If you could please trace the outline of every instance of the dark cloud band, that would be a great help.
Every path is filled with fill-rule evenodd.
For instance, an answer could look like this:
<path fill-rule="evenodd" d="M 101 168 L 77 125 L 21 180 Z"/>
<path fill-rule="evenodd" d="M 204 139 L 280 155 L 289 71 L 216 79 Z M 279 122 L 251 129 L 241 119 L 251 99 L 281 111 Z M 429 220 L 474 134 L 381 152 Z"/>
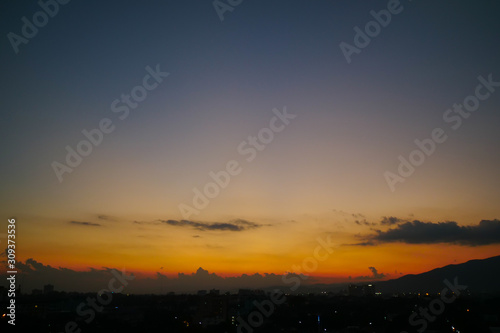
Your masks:
<path fill-rule="evenodd" d="M 160 220 L 161 222 L 171 226 L 182 227 L 190 227 L 198 230 L 205 231 L 209 230 L 230 231 L 241 231 L 258 228 L 264 225 L 244 220 L 239 219 L 233 221 L 222 223 L 224 222 L 205 223 L 207 222 L 197 222 L 186 220 Z"/>
<path fill-rule="evenodd" d="M 375 241 L 384 242 L 402 242 L 412 244 L 450 243 L 471 246 L 478 246 L 494 244 L 500 244 L 500 220 L 482 220 L 478 225 L 472 226 L 459 226 L 455 221 L 434 223 L 430 222 L 422 222 L 417 220 L 400 224 L 396 227 L 385 231 L 377 231 L 377 235 L 368 238 Z"/>

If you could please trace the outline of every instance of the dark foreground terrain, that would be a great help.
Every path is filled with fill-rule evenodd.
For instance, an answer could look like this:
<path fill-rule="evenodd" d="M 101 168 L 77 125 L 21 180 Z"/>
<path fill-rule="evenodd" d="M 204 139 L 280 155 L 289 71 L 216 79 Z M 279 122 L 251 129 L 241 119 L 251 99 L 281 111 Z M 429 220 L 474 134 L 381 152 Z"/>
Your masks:
<path fill-rule="evenodd" d="M 425 294 L 350 296 L 328 293 L 300 295 L 288 295 L 258 291 L 242 290 L 234 294 L 220 294 L 217 290 L 196 295 L 132 295 L 120 294 L 104 295 L 54 292 L 38 295 L 21 295 L 17 297 L 15 328 L 8 323 L 9 316 L 2 316 L 7 306 L 6 298 L 2 298 L 0 331 L 45 332 L 258 332 L 435 332 L 485 333 L 496 332 L 500 324 L 500 295 L 482 295 L 472 296 L 467 293 L 442 295 L 438 294 Z"/>

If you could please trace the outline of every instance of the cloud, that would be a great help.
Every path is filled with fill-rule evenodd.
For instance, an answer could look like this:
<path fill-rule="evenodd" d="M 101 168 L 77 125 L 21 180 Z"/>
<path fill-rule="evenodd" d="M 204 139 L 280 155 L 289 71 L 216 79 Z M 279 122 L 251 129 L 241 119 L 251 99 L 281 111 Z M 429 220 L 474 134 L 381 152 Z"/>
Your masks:
<path fill-rule="evenodd" d="M 209 271 L 200 267 L 195 273 L 187 274 L 178 272 L 177 276 L 169 277 L 162 273 L 157 272 L 155 278 L 138 279 L 131 288 L 132 292 L 137 292 L 144 293 L 173 291 L 180 292 L 191 292 L 204 289 L 207 290 L 212 289 L 231 290 L 236 291 L 239 289 L 257 289 L 283 286 L 283 276 L 272 273 L 265 273 L 261 274 L 257 273 L 249 275 L 243 274 L 239 276 L 227 277 L 223 277 Z M 294 278 L 306 280 L 305 284 L 314 282 L 314 278 L 303 275 L 298 275 L 294 273 L 286 273 L 285 276 L 289 279 Z"/>
<path fill-rule="evenodd" d="M 430 222 L 422 222 L 417 220 L 400 224 L 395 228 L 390 229 L 386 231 L 377 231 L 376 235 L 367 237 L 371 240 L 382 242 L 400 242 L 412 244 L 425 244 L 446 243 L 471 246 L 479 246 L 493 244 L 500 244 L 500 220 L 497 219 L 493 220 L 482 220 L 478 225 L 470 226 L 460 226 L 454 221 L 434 223 Z"/>
<path fill-rule="evenodd" d="M 70 221 L 69 223 L 72 224 L 84 226 L 88 226 L 97 227 L 103 226 L 101 224 L 89 222 Z"/>
<path fill-rule="evenodd" d="M 387 276 L 385 275 L 387 274 L 379 273 L 378 274 L 378 270 L 374 267 L 368 267 L 372 274 L 371 276 L 359 276 L 354 278 L 354 279 L 359 280 L 370 280 L 381 279 Z"/>
<path fill-rule="evenodd" d="M 161 224 L 160 222 L 156 221 L 157 222 L 147 221 L 139 221 L 135 220 L 131 223 L 133 224 L 144 225 L 157 225 Z"/>
<path fill-rule="evenodd" d="M 81 292 L 92 292 L 97 291 L 106 287 L 113 276 L 111 272 L 113 269 L 104 267 L 100 269 L 91 268 L 86 271 L 77 271 L 67 268 L 60 267 L 56 268 L 49 265 L 45 265 L 29 257 L 25 262 L 19 261 L 16 262 L 16 267 L 19 271 L 18 275 L 21 281 L 25 281 L 22 286 L 24 290 L 30 291 L 34 288 L 41 289 L 46 284 L 53 284 L 56 290 L 74 291 Z"/>
<path fill-rule="evenodd" d="M 384 278 L 386 275 L 382 273 L 383 274 L 379 274 L 376 268 L 374 267 L 368 267 L 371 271 L 373 275 L 373 277 L 377 279 Z"/>
<path fill-rule="evenodd" d="M 393 225 L 405 222 L 409 222 L 406 220 L 395 217 L 388 217 L 384 216 L 381 221 L 380 224 L 383 225 Z"/>
<path fill-rule="evenodd" d="M 356 243 L 350 244 L 343 244 L 343 246 L 373 246 L 377 245 L 373 242 L 371 241 L 367 241 L 365 242 Z"/>
<path fill-rule="evenodd" d="M 332 208 L 332 212 L 336 214 L 348 217 L 352 217 L 356 219 L 362 219 L 366 218 L 366 216 L 360 213 L 353 213 L 341 210 L 333 209 Z"/>
<path fill-rule="evenodd" d="M 241 231 L 258 228 L 264 225 L 240 219 L 237 219 L 226 223 L 220 222 L 209 223 L 203 222 L 197 222 L 186 220 L 160 220 L 161 222 L 171 226 L 182 227 L 190 227 L 202 231 L 212 230 L 225 231 Z"/>
<path fill-rule="evenodd" d="M 369 222 L 365 219 L 361 220 L 363 221 L 357 220 L 355 220 L 355 223 L 359 225 L 374 226 L 378 224 Z"/>
<path fill-rule="evenodd" d="M 100 220 L 109 221 L 116 221 L 116 219 L 110 216 L 102 214 L 101 214 L 96 217 Z"/>
<path fill-rule="evenodd" d="M 23 290 L 29 293 L 33 288 L 42 289 L 45 284 L 53 284 L 56 291 L 96 292 L 103 289 L 108 288 L 109 281 L 114 278 L 111 270 L 123 271 L 128 275 L 132 274 L 137 277 L 126 286 L 125 293 L 139 294 L 166 293 L 172 291 L 182 293 L 191 293 L 200 290 L 221 289 L 219 290 L 236 292 L 240 289 L 259 289 L 290 288 L 290 283 L 295 280 L 302 280 L 304 286 L 311 286 L 319 281 L 313 276 L 308 276 L 287 271 L 284 275 L 272 273 L 262 273 L 246 274 L 225 277 L 209 271 L 200 267 L 193 273 L 174 273 L 169 267 L 168 261 L 164 264 L 159 263 L 159 271 L 153 276 L 132 272 L 125 268 L 110 268 L 106 267 L 96 268 L 89 268 L 84 271 L 78 271 L 67 268 L 46 265 L 31 258 L 24 262 L 20 261 L 15 264 L 19 271 L 18 276 L 19 281 L 23 281 Z M 2 272 L 0 278 L 4 282 L 7 275 Z"/>

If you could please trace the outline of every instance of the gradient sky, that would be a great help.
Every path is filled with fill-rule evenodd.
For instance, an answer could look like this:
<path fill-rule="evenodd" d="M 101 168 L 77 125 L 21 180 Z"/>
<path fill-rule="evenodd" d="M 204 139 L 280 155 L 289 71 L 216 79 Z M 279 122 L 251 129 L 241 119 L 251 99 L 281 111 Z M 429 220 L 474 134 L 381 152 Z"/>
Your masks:
<path fill-rule="evenodd" d="M 282 274 L 312 255 L 319 237 L 330 236 L 339 248 L 311 274 L 334 281 L 372 274 L 367 267 L 374 267 L 386 278 L 425 271 L 444 265 L 497 255 L 500 251 L 500 179 L 498 175 L 500 132 L 500 87 L 455 131 L 442 119 L 445 111 L 475 92 L 479 75 L 500 82 L 499 2 L 450 1 L 401 1 L 402 11 L 348 64 L 339 46 L 341 42 L 353 44 L 355 26 L 364 27 L 372 18 L 369 11 L 387 9 L 387 1 L 279 1 L 244 1 L 220 20 L 211 1 L 73 1 L 59 7 L 59 11 L 16 55 L 7 36 L 10 31 L 20 35 L 23 15 L 30 20 L 40 8 L 36 1 L 0 4 L 2 117 L 1 210 L 4 221 L 13 216 L 17 221 L 17 261 L 32 259 L 39 263 L 81 271 L 106 267 L 124 267 L 143 276 L 189 274 L 201 267 L 220 276 L 262 273 Z M 397 172 L 399 154 L 407 158 L 416 147 L 414 140 L 429 138 L 434 128 L 442 128 L 449 137 L 406 181 L 391 191 L 384 177 L 385 171 Z M 80 131 L 96 128 L 103 117 L 111 119 L 115 129 L 60 183 L 52 168 L 53 161 L 64 163 L 67 145 L 74 147 L 85 138 Z M 192 204 L 193 188 L 201 189 L 211 179 L 208 172 L 222 170 L 231 159 L 239 162 L 242 170 L 201 212 L 184 222 L 178 204 Z M 142 83 L 148 66 L 157 67 L 170 74 L 123 121 L 111 109 L 112 102 Z M 238 145 L 269 125 L 275 108 L 297 116 L 250 163 L 237 151 Z"/>

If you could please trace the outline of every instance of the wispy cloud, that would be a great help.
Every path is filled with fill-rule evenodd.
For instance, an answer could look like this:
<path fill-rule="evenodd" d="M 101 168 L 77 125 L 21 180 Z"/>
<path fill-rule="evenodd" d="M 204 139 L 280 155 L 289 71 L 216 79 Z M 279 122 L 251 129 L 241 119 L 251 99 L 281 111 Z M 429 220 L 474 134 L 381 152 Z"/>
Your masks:
<path fill-rule="evenodd" d="M 408 222 L 408 220 L 402 219 L 395 217 L 391 217 L 393 216 L 388 217 L 384 216 L 381 221 L 380 224 L 383 225 L 393 225 L 401 223 Z"/>
<path fill-rule="evenodd" d="M 139 221 L 135 220 L 131 223 L 141 225 L 157 225 L 161 224 L 160 222 L 156 221 L 157 222 L 151 221 Z"/>
<path fill-rule="evenodd" d="M 225 231 L 243 231 L 258 228 L 264 225 L 240 219 L 227 222 L 214 222 L 210 223 L 204 222 L 198 222 L 186 220 L 160 220 L 161 222 L 170 226 L 181 227 L 190 227 L 202 231 L 212 230 Z"/>
<path fill-rule="evenodd" d="M 358 225 L 373 226 L 377 225 L 376 223 L 370 222 L 365 219 L 361 220 L 357 220 L 353 221 Z"/>
<path fill-rule="evenodd" d="M 99 227 L 102 226 L 101 224 L 89 222 L 72 221 L 69 221 L 70 225 L 71 224 L 77 225 L 84 226 Z"/>
<path fill-rule="evenodd" d="M 377 244 L 371 241 L 367 241 L 365 242 L 356 243 L 348 244 L 343 244 L 343 246 L 374 246 Z"/>
<path fill-rule="evenodd" d="M 100 220 L 107 221 L 115 221 L 117 220 L 113 217 L 108 215 L 100 214 L 98 216 L 97 214 L 97 218 Z"/>

